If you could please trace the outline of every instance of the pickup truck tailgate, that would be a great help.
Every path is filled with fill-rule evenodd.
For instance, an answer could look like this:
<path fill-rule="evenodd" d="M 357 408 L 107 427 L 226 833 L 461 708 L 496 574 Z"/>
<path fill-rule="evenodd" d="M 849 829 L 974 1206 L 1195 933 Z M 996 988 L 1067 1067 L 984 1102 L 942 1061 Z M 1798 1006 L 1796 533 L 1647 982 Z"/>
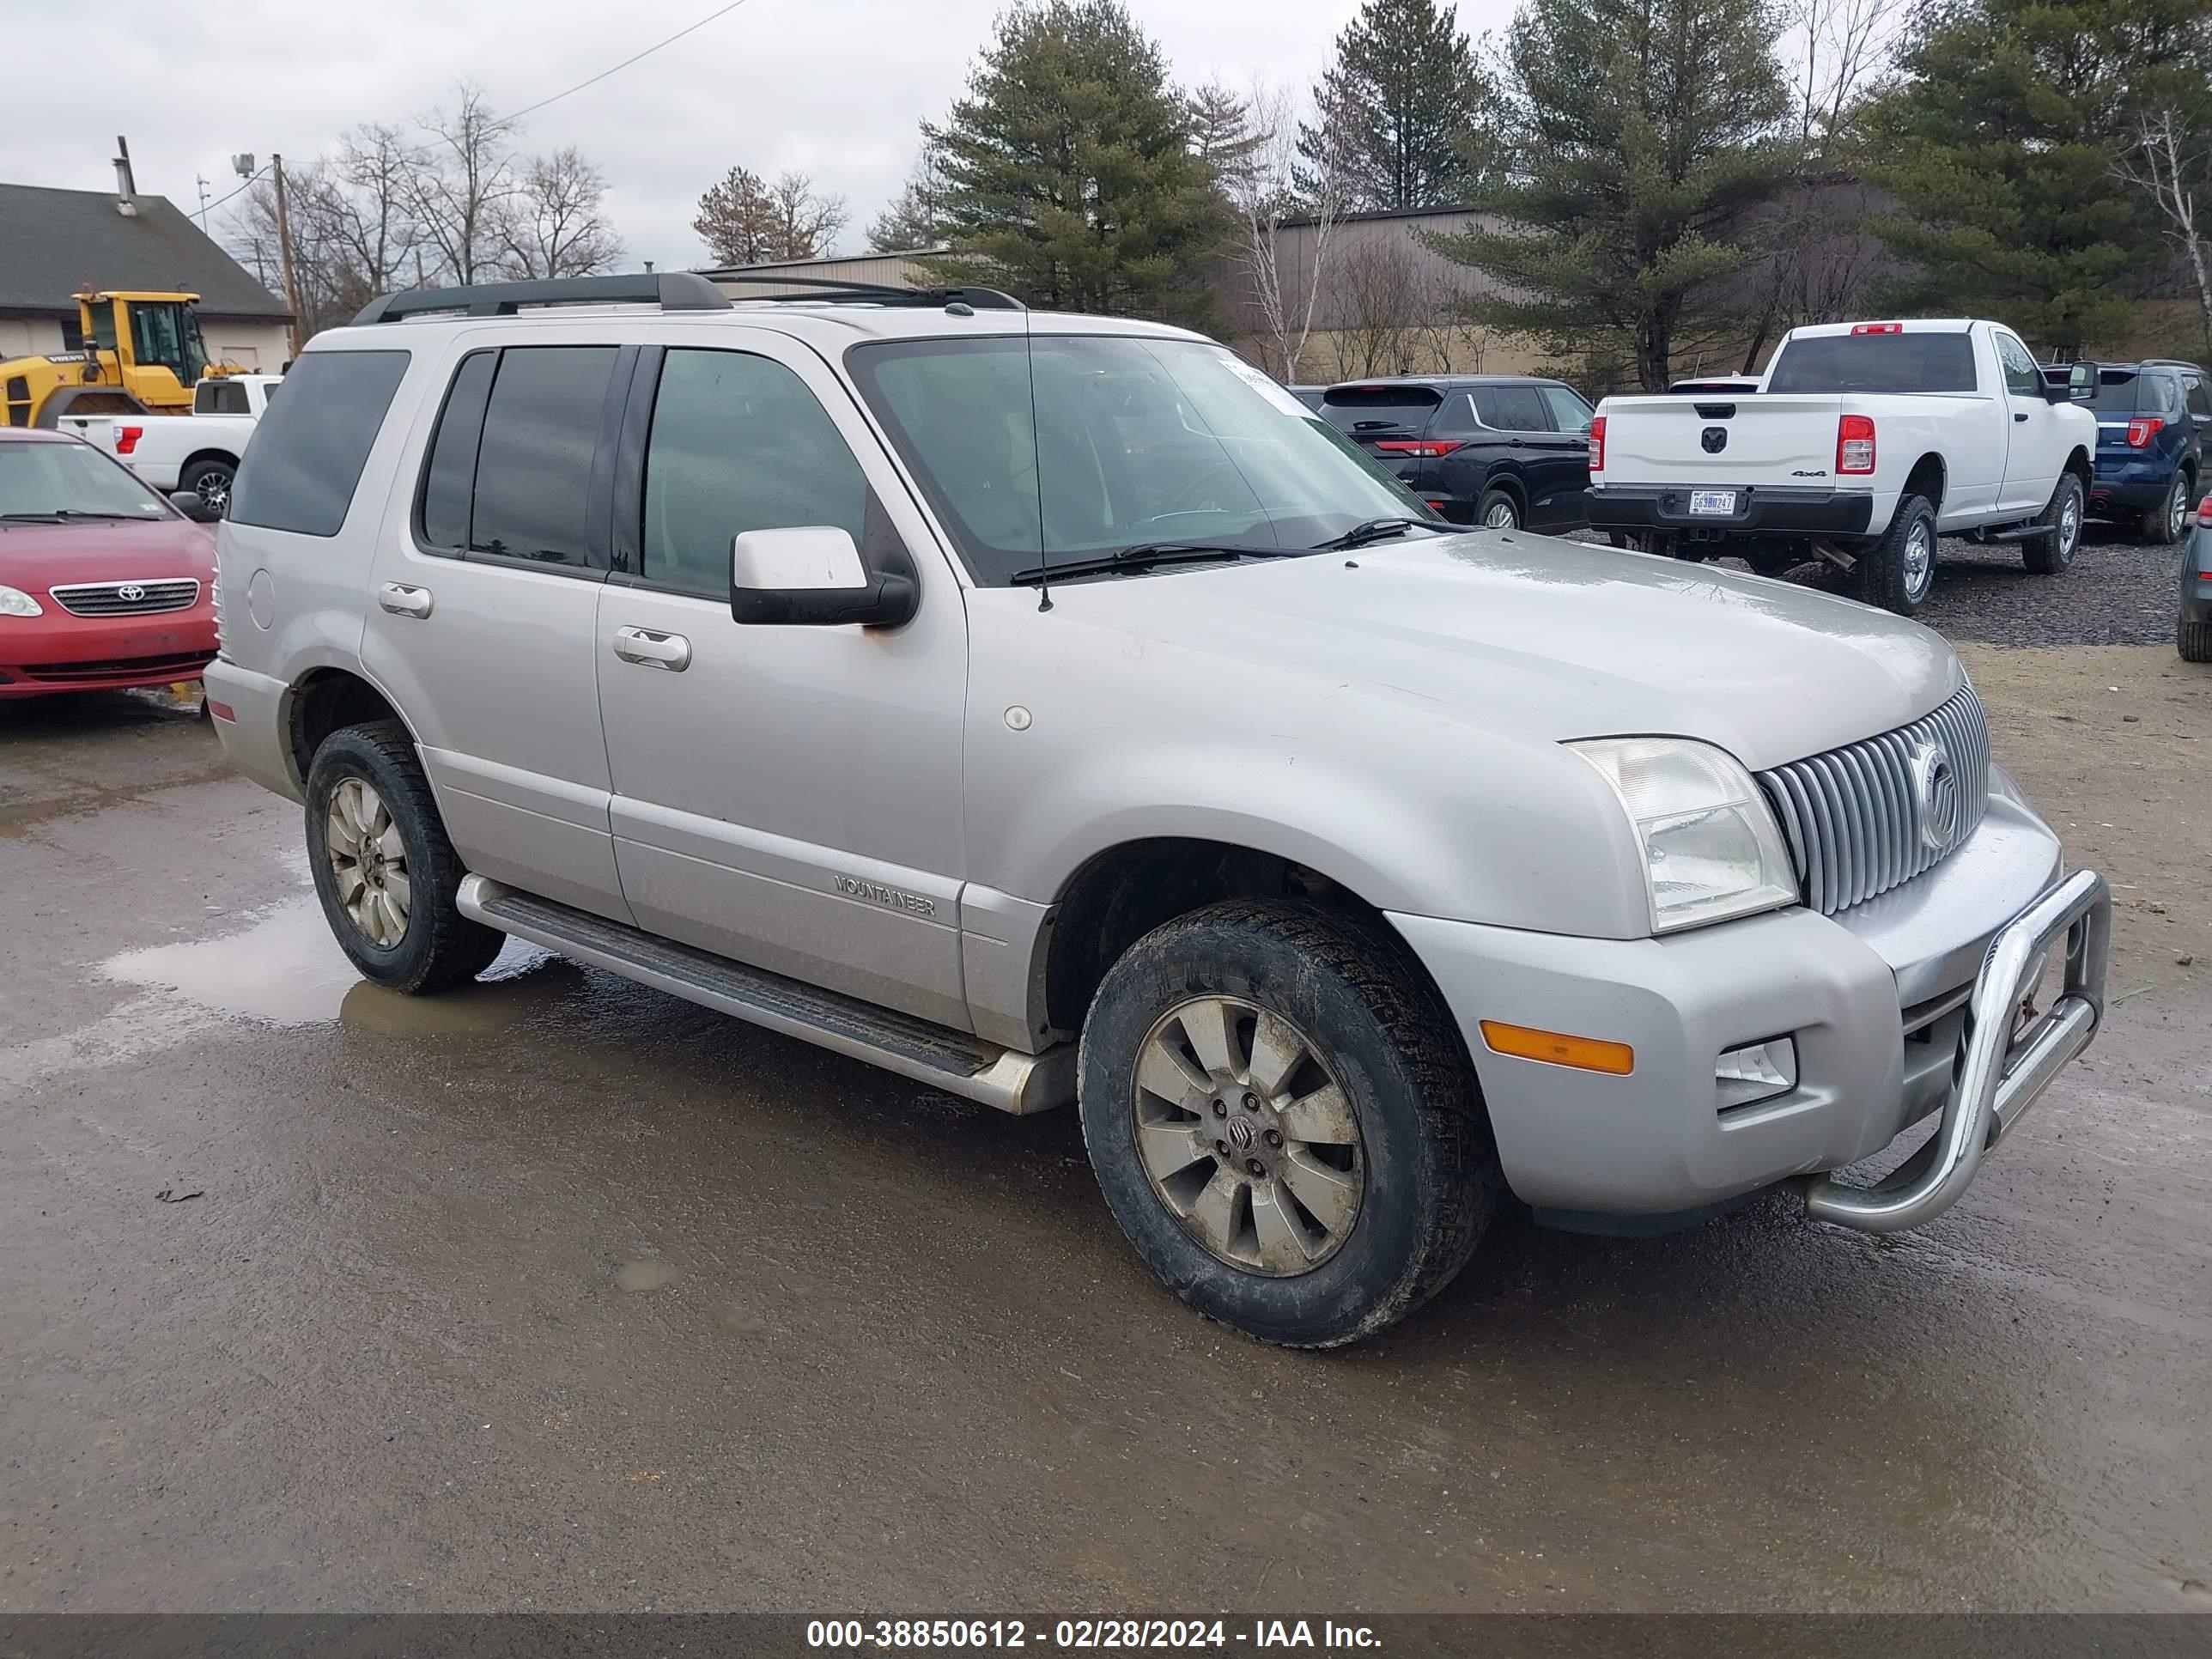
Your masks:
<path fill-rule="evenodd" d="M 1817 484 L 1832 477 L 1838 419 L 1844 399 L 1839 394 L 1757 393 L 1729 397 L 1652 396 L 1606 398 L 1600 412 L 1606 416 L 1604 468 L 1596 481 L 1606 484 L 1768 483 Z"/>

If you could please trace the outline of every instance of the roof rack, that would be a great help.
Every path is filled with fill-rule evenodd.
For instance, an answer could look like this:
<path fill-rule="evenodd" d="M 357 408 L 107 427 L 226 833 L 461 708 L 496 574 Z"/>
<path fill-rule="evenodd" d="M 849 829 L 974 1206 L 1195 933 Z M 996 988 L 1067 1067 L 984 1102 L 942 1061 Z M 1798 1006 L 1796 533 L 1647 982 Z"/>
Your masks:
<path fill-rule="evenodd" d="M 962 303 L 978 310 L 1026 310 L 1024 303 L 1001 290 L 970 286 L 926 289 L 834 279 L 791 277 L 766 273 L 718 273 L 706 279 L 714 283 L 804 289 L 802 293 L 749 296 L 766 300 L 811 301 L 872 303 L 886 305 L 939 307 Z"/>
<path fill-rule="evenodd" d="M 691 272 L 665 272 L 545 279 L 402 291 L 374 298 L 351 320 L 356 327 L 428 313 L 458 312 L 471 317 L 514 316 L 524 307 L 593 304 L 656 303 L 665 311 L 708 311 L 730 309 L 730 301 L 708 279 Z"/>

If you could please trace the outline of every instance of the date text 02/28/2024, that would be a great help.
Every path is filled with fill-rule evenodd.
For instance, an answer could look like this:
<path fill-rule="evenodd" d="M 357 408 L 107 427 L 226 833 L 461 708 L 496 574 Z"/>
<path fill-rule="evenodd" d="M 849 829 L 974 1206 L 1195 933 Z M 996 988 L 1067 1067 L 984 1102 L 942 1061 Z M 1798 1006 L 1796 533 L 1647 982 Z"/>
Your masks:
<path fill-rule="evenodd" d="M 1258 1619 L 1240 1626 L 1224 1620 L 1110 1619 L 841 1619 L 809 1620 L 805 1637 L 809 1648 L 874 1650 L 927 1649 L 945 1650 L 1040 1647 L 1057 1650 L 1218 1649 L 1237 1644 L 1256 1649 L 1297 1648 L 1361 1650 L 1380 1646 L 1376 1634 L 1367 1626 L 1305 1620 Z"/>

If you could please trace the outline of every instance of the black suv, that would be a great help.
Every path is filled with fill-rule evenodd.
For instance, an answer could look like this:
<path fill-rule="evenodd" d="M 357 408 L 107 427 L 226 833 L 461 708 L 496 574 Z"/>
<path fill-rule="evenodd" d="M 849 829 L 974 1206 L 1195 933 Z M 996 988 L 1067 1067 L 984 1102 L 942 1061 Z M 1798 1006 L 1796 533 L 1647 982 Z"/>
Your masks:
<path fill-rule="evenodd" d="M 1328 386 L 1319 407 L 1323 417 L 1383 463 L 1433 510 L 1454 523 L 1560 532 L 1587 526 L 1587 434 L 1594 410 L 1573 389 L 1556 380 L 1516 376 L 1446 374 L 1351 381 Z"/>
<path fill-rule="evenodd" d="M 2205 473 L 2203 453 L 2212 423 L 2212 377 L 2195 363 L 2172 360 L 2148 360 L 2132 365 L 2098 364 L 2094 410 L 2099 430 L 2088 504 L 2090 516 L 2123 522 L 2138 530 L 2144 539 L 2161 546 L 2179 540 L 2191 522 Z"/>

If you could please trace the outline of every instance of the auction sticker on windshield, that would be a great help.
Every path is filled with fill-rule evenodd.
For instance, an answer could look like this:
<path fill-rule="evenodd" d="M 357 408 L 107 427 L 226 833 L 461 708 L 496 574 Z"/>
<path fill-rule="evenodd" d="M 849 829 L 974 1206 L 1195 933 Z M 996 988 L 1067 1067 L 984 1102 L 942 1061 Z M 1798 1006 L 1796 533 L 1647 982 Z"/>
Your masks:
<path fill-rule="evenodd" d="M 1736 492 L 1732 490 L 1694 490 L 1691 492 L 1690 511 L 1694 514 L 1730 515 L 1735 512 Z"/>

